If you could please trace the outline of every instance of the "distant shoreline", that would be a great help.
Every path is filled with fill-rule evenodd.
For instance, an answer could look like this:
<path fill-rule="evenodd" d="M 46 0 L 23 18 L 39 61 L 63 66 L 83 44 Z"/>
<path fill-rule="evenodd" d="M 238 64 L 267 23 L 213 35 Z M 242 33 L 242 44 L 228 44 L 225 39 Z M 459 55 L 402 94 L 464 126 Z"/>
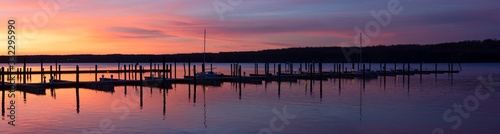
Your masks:
<path fill-rule="evenodd" d="M 477 40 L 436 44 L 430 45 L 418 45 L 414 44 L 385 46 L 371 46 L 362 48 L 363 56 L 362 61 L 366 63 L 409 63 L 418 63 L 422 62 L 427 63 L 446 63 L 450 62 L 471 63 L 500 63 L 500 40 L 487 39 L 482 41 Z M 359 62 L 359 53 L 353 53 L 347 57 L 343 49 L 359 50 L 359 47 L 307 47 L 305 48 L 297 48 L 277 49 L 257 51 L 233 52 L 206 53 L 206 62 L 215 63 L 253 63 L 257 62 L 261 63 L 268 62 L 292 62 L 296 63 L 303 62 L 314 62 L 318 63 L 321 59 L 325 63 L 338 63 Z M 17 63 L 22 63 L 26 57 L 26 63 L 40 63 L 42 59 L 46 63 L 115 63 L 119 62 L 136 63 L 163 62 L 163 56 L 166 62 L 188 62 L 189 58 L 193 62 L 203 62 L 203 53 L 194 53 L 192 54 L 184 54 L 150 55 L 146 54 L 134 55 L 117 54 L 99 55 L 90 55 L 88 54 L 74 55 L 16 55 Z M 0 63 L 6 63 L 8 56 L 0 56 Z"/>

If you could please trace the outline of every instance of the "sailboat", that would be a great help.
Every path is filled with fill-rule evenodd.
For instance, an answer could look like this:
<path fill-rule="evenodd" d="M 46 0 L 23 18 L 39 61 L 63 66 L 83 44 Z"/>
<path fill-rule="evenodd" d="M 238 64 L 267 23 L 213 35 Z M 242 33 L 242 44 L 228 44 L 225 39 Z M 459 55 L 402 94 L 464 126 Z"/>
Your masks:
<path fill-rule="evenodd" d="M 374 71 L 370 69 L 363 69 L 356 71 L 352 71 L 352 74 L 355 76 L 362 76 L 364 75 L 366 77 L 376 77 L 378 76 L 378 72 L 376 71 Z M 362 50 L 361 52 L 362 46 L 362 33 L 360 33 L 360 58 L 359 63 L 362 63 Z"/>
<path fill-rule="evenodd" d="M 196 73 L 197 78 L 209 78 L 220 77 L 224 75 L 221 73 L 216 73 L 211 70 L 214 68 L 210 68 L 210 71 L 208 71 Z M 205 64 L 205 55 L 206 51 L 205 53 L 206 39 L 206 28 L 204 31 L 204 46 L 203 61 L 203 65 L 206 65 Z M 203 66 L 201 66 L 203 67 L 205 66 Z M 205 70 L 204 68 L 203 70 Z"/>

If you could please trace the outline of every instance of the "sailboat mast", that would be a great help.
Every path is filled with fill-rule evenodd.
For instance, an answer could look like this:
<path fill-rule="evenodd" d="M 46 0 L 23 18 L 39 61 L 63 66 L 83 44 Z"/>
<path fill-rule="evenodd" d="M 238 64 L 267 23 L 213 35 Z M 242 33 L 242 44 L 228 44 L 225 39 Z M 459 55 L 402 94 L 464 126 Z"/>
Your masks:
<path fill-rule="evenodd" d="M 206 29 L 204 29 L 204 47 L 203 60 L 203 64 L 205 64 L 205 57 L 206 43 Z"/>
<path fill-rule="evenodd" d="M 362 61 L 362 33 L 360 33 L 360 61 L 359 59 L 361 65 Z"/>

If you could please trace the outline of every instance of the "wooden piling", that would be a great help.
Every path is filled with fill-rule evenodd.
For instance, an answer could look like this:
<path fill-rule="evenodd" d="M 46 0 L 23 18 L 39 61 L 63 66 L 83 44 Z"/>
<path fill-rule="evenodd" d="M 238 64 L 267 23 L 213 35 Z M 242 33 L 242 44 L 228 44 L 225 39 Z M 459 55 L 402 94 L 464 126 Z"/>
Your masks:
<path fill-rule="evenodd" d="M 451 71 L 455 70 L 453 68 L 454 63 L 452 61 L 451 64 Z"/>
<path fill-rule="evenodd" d="M 41 69 L 40 67 L 41 73 L 41 84 L 43 81 L 44 70 L 43 67 L 43 58 L 41 58 Z"/>
<path fill-rule="evenodd" d="M 142 73 L 143 75 L 142 71 L 143 73 L 143 68 L 141 64 L 140 69 L 140 81 L 142 86 L 143 82 L 143 80 Z"/>
<path fill-rule="evenodd" d="M 278 82 L 281 82 L 281 64 L 278 64 Z"/>
<path fill-rule="evenodd" d="M 240 85 L 241 85 L 242 80 L 241 69 L 241 65 L 238 65 L 239 69 L 238 68 L 239 77 L 239 81 Z M 241 86 L 240 86 L 240 87 L 241 87 Z"/>
<path fill-rule="evenodd" d="M 124 80 L 127 80 L 127 73 L 126 75 L 127 71 L 126 72 L 127 69 L 125 64 L 123 69 L 124 75 Z"/>
<path fill-rule="evenodd" d="M 365 64 L 363 64 L 363 71 L 362 69 L 363 73 L 363 77 L 364 79 L 366 75 Z"/>
<path fill-rule="evenodd" d="M 2 89 L 5 85 L 5 79 L 4 74 L 5 76 L 4 67 L 2 67 L 1 70 L 1 75 L 2 79 L 1 77 L 2 83 Z"/>
<path fill-rule="evenodd" d="M 422 74 L 422 61 L 420 64 L 420 77 Z"/>
<path fill-rule="evenodd" d="M 190 67 L 191 63 L 191 59 L 189 56 L 188 61 L 188 70 L 191 70 L 191 65 Z M 191 71 L 188 71 L 188 76 L 191 76 Z"/>
<path fill-rule="evenodd" d="M 231 72 L 230 76 L 231 75 L 232 77 L 234 73 L 233 72 L 233 64 L 230 64 Z"/>
<path fill-rule="evenodd" d="M 58 68 L 59 72 L 59 77 L 58 77 L 60 81 L 61 79 L 61 65 L 58 65 L 59 70 Z M 31 69 L 30 67 L 30 71 L 31 73 Z"/>
<path fill-rule="evenodd" d="M 172 71 L 172 64 L 170 64 L 170 70 L 169 68 L 170 76 L 171 80 L 173 78 L 172 75 L 173 74 Z"/>
<path fill-rule="evenodd" d="M 23 72 L 23 84 L 26 84 L 26 58 L 24 58 Z"/>
<path fill-rule="evenodd" d="M 205 72 L 205 65 L 206 64 L 202 63 L 202 72 Z"/>
<path fill-rule="evenodd" d="M 76 65 L 76 79 L 77 87 L 79 84 L 79 67 L 80 66 Z"/>
<path fill-rule="evenodd" d="M 153 72 L 153 68 L 152 59 L 150 57 L 150 76 L 152 77 Z"/>
<path fill-rule="evenodd" d="M 176 74 L 177 70 L 176 72 L 176 60 L 174 58 L 174 77 L 175 79 L 177 75 Z"/>
<path fill-rule="evenodd" d="M 97 81 L 98 74 L 97 69 L 98 71 L 98 65 L 96 63 L 95 68 L 95 81 Z"/>
<path fill-rule="evenodd" d="M 196 65 L 193 65 L 193 73 L 194 77 L 193 75 L 194 79 L 194 83 L 192 83 L 196 86 L 194 86 L 196 90 L 197 77 L 196 74 Z"/>
<path fill-rule="evenodd" d="M 435 66 L 435 74 L 437 74 L 437 66 L 438 66 L 436 61 Z"/>

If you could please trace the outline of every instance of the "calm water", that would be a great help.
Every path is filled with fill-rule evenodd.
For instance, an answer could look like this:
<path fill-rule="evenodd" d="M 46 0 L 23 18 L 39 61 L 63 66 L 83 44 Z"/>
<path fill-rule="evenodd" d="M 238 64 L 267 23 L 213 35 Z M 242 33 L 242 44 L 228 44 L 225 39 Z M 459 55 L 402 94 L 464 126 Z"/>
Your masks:
<path fill-rule="evenodd" d="M 300 80 L 296 82 L 270 82 L 259 85 L 242 83 L 241 90 L 238 83 L 223 83 L 220 87 L 198 85 L 195 91 L 193 85 L 183 84 L 173 85 L 173 89 L 166 89 L 132 86 L 116 86 L 114 92 L 106 92 L 82 88 L 47 89 L 45 95 L 16 92 L 16 127 L 6 124 L 10 121 L 7 110 L 0 123 L 0 133 L 146 133 L 269 133 L 273 132 L 294 133 L 430 133 L 434 130 L 441 130 L 447 133 L 500 133 L 500 124 L 496 121 L 500 120 L 500 94 L 493 92 L 500 90 L 500 64 L 496 63 L 483 64 L 461 64 L 462 72 L 451 75 L 447 74 L 415 75 L 408 77 L 396 76 L 380 77 L 363 81 L 362 79 L 330 79 L 323 81 Z M 230 74 L 230 64 L 217 63 L 215 71 Z M 93 81 L 96 74 L 81 74 L 81 81 Z M 254 63 L 242 64 L 243 71 L 253 73 Z M 116 69 L 118 64 L 99 64 L 99 69 Z M 94 64 L 79 63 L 81 70 L 93 70 Z M 177 78 L 182 77 L 184 73 L 182 63 L 177 63 Z M 28 82 L 37 83 L 41 81 L 41 75 L 32 75 Z M 63 74 L 60 79 L 74 81 L 75 74 Z M 76 64 L 61 64 L 63 70 L 74 70 Z M 424 64 L 424 70 L 434 70 L 434 64 Z M 116 79 L 119 74 L 99 73 L 99 77 L 103 75 L 109 78 L 112 74 Z M 454 104 L 463 105 L 465 100 L 467 108 L 453 108 Z M 40 64 L 27 64 L 35 70 L 39 70 Z M 439 70 L 447 70 L 447 64 L 439 64 Z M 333 68 L 333 64 L 324 64 L 325 71 Z M 379 69 L 379 64 L 372 64 L 373 69 Z M 260 72 L 263 72 L 264 64 L 259 64 Z M 11 99 L 6 97 L 5 108 Z M 388 68 L 394 68 L 394 64 L 387 64 Z M 149 62 L 144 64 L 149 70 Z M 46 68 L 54 64 L 45 64 Z M 482 96 L 479 100 L 475 94 Z M 419 64 L 411 64 L 415 68 Z M 197 63 L 198 71 L 201 65 Z M 297 63 L 293 68 L 299 68 Z M 453 68 L 458 69 L 458 63 Z M 119 78 L 125 77 L 121 73 Z M 490 82 L 489 75 L 493 76 Z M 273 63 L 270 70 L 273 71 Z M 486 79 L 482 81 L 478 77 Z M 478 86 L 480 89 L 476 94 Z"/>

